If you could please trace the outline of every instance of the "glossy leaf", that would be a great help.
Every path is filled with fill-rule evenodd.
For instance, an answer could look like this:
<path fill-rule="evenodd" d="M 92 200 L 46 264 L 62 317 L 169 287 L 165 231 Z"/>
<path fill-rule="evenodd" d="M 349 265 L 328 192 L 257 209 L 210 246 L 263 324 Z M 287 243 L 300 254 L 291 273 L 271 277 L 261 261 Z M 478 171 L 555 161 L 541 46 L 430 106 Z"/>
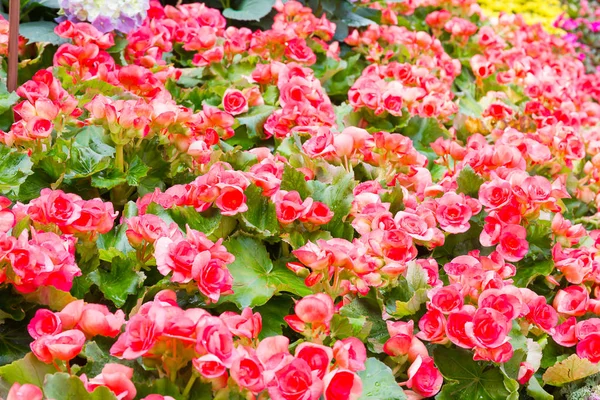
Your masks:
<path fill-rule="evenodd" d="M 93 390 L 93 392 L 88 392 L 80 378 L 76 376 L 72 376 L 65 373 L 57 373 L 46 377 L 43 389 L 44 394 L 47 398 L 55 400 L 72 400 L 76 399 L 81 400 L 117 400 L 116 395 L 105 386 L 99 386 Z"/>
<path fill-rule="evenodd" d="M 302 199 L 306 199 L 306 198 L 311 196 L 312 191 L 307 183 L 305 175 L 301 171 L 291 166 L 286 164 L 284 168 L 280 189 L 288 191 L 297 191 L 300 195 Z"/>
<path fill-rule="evenodd" d="M 403 391 L 395 380 L 394 376 L 391 369 L 376 358 L 368 358 L 365 364 L 365 370 L 357 372 L 362 381 L 363 387 L 362 395 L 359 398 L 359 400 L 402 400 L 407 398 Z"/>
<path fill-rule="evenodd" d="M 491 400 L 504 400 L 511 396 L 511 392 L 506 388 L 504 380 L 506 379 L 499 369 L 495 367 L 489 367 L 484 363 L 473 361 L 473 353 L 464 349 L 452 348 L 446 348 L 438 345 L 433 352 L 433 357 L 436 365 L 446 380 L 441 392 L 436 397 L 436 399 L 445 400 L 468 400 L 472 399 Z"/>
<path fill-rule="evenodd" d="M 67 40 L 60 37 L 54 32 L 54 28 L 58 25 L 56 23 L 48 21 L 37 21 L 33 22 L 27 22 L 19 25 L 19 34 L 32 42 L 48 43 L 56 45 L 60 45 L 67 42 Z"/>
<path fill-rule="evenodd" d="M 10 384 L 17 382 L 22 384 L 29 383 L 42 388 L 46 374 L 50 374 L 57 371 L 54 366 L 46 364 L 38 360 L 32 353 L 28 353 L 25 357 L 21 359 L 0 367 L 0 377 L 6 382 Z"/>
<path fill-rule="evenodd" d="M 27 178 L 27 176 L 33 173 L 31 168 L 33 164 L 28 155 L 18 152 L 16 149 L 7 147 L 0 144 L 0 193 L 14 192 L 18 193 L 19 187 Z"/>
<path fill-rule="evenodd" d="M 312 293 L 306 286 L 303 280 L 286 268 L 284 264 L 273 264 L 263 243 L 256 239 L 248 236 L 239 235 L 229 239 L 224 243 L 229 252 L 235 255 L 236 259 L 228 268 L 233 277 L 233 288 L 234 294 L 227 296 L 223 300 L 234 302 L 239 308 L 260 306 L 264 304 L 275 294 L 280 291 L 285 291 L 302 296 Z"/>
<path fill-rule="evenodd" d="M 104 294 L 106 298 L 112 301 L 117 307 L 121 307 L 126 301 L 128 296 L 136 293 L 138 289 L 143 282 L 145 278 L 144 274 L 135 270 L 136 262 L 129 258 L 125 258 L 121 256 L 114 257 L 109 268 L 100 268 L 90 273 L 89 278 Z"/>
<path fill-rule="evenodd" d="M 262 106 L 253 107 L 246 113 L 240 115 L 236 118 L 240 125 L 246 126 L 247 132 L 249 138 L 258 137 L 262 136 L 264 123 L 269 116 L 271 115 L 275 108 L 273 106 L 265 105 L 260 105 Z"/>
<path fill-rule="evenodd" d="M 471 197 L 477 198 L 480 186 L 484 183 L 484 179 L 477 174 L 468 164 L 460 172 L 457 178 L 458 189 L 455 191 L 458 193 L 463 193 Z"/>
<path fill-rule="evenodd" d="M 350 211 L 351 205 L 354 198 L 352 190 L 355 184 L 353 173 L 348 173 L 339 167 L 332 171 L 333 175 L 332 181 L 328 183 L 317 181 L 310 181 L 308 186 L 312 189 L 313 195 L 313 199 L 327 204 L 334 214 L 332 220 L 327 224 L 321 228 L 330 232 L 335 237 L 342 237 L 350 239 L 354 236 L 354 229 L 346 224 L 345 221 Z"/>
<path fill-rule="evenodd" d="M 223 16 L 227 18 L 235 20 L 248 21 L 252 20 L 257 21 L 269 13 L 275 3 L 275 0 L 242 0 L 241 4 L 239 5 L 237 9 L 227 8 L 223 11 Z"/>
<path fill-rule="evenodd" d="M 241 215 L 241 219 L 247 226 L 250 232 L 255 233 L 264 238 L 268 238 L 277 235 L 279 231 L 279 224 L 276 213 L 275 206 L 270 199 L 262 194 L 262 189 L 252 184 L 246 189 L 245 194 L 247 198 L 248 211 Z"/>
<path fill-rule="evenodd" d="M 65 176 L 68 178 L 81 178 L 90 176 L 106 169 L 111 165 L 111 160 L 115 153 L 115 149 L 103 142 L 103 129 L 97 126 L 90 126 L 81 130 L 77 135 L 71 149 L 71 156 L 66 165 L 70 172 Z"/>

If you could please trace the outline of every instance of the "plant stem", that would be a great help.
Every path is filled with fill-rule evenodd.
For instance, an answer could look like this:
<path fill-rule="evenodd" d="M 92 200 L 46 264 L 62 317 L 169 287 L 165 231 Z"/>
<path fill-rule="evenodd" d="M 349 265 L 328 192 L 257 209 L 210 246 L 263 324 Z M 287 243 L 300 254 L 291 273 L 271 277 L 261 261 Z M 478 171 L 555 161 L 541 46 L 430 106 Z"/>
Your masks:
<path fill-rule="evenodd" d="M 124 145 L 120 144 L 119 143 L 116 147 L 115 162 L 115 167 L 121 172 L 125 171 L 124 170 Z"/>
<path fill-rule="evenodd" d="M 336 266 L 334 274 L 333 294 L 332 297 L 337 296 L 339 291 L 339 283 L 340 275 L 340 271 Z"/>
<path fill-rule="evenodd" d="M 182 394 L 183 397 L 187 398 L 195 381 L 197 377 L 196 373 L 193 372 L 190 378 L 187 383 L 185 388 Z"/>
<path fill-rule="evenodd" d="M 284 257 L 288 257 L 290 253 L 289 249 L 289 245 L 285 242 L 281 242 L 282 244 L 281 243 L 282 254 Z"/>

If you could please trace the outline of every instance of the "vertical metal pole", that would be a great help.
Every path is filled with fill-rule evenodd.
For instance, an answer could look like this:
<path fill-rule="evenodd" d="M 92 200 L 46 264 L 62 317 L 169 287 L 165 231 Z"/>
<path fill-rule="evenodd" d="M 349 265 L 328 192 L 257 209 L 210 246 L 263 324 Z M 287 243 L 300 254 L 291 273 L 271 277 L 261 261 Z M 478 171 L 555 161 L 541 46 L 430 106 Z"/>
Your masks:
<path fill-rule="evenodd" d="M 7 87 L 9 92 L 16 91 L 18 79 L 18 49 L 19 33 L 20 11 L 20 0 L 10 0 L 9 7 L 9 32 L 8 55 L 8 68 Z"/>

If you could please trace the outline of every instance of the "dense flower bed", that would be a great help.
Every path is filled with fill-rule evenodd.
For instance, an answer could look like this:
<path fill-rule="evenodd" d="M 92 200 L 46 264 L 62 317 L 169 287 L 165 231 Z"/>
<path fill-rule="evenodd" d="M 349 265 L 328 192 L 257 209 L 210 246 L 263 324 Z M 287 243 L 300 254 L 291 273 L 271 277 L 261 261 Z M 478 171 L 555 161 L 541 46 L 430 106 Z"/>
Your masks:
<path fill-rule="evenodd" d="M 53 66 L 38 71 L 13 94 L 4 94 L 2 106 L 16 105 L 0 119 L 10 127 L 0 133 L 0 350 L 0 396 L 9 399 L 353 399 L 443 399 L 586 398 L 600 394 L 597 378 L 600 371 L 600 235 L 598 214 L 600 170 L 600 73 L 588 73 L 572 43 L 512 14 L 486 21 L 476 1 L 419 0 L 397 3 L 366 1 L 359 6 L 374 22 L 341 36 L 337 25 L 297 1 L 277 2 L 270 29 L 256 30 L 231 26 L 219 11 L 198 3 L 164 7 L 152 1 L 144 21 L 125 21 L 124 34 L 104 29 L 103 14 L 129 11 L 97 8 L 83 16 L 95 24 L 77 21 L 69 12 L 54 32 L 64 41 L 53 54 Z"/>

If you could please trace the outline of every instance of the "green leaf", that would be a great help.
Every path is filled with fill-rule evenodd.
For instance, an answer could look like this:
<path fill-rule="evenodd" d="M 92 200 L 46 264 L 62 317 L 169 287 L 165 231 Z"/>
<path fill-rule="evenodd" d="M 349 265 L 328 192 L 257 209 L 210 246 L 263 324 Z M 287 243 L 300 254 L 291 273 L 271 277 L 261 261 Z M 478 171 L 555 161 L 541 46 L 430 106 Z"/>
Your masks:
<path fill-rule="evenodd" d="M 551 259 L 552 235 L 551 221 L 538 219 L 531 222 L 527 227 L 527 240 L 530 246 L 527 258 L 535 260 L 544 260 Z"/>
<path fill-rule="evenodd" d="M 318 240 L 329 240 L 333 238 L 330 232 L 318 230 L 313 232 L 299 232 L 297 229 L 292 231 L 281 235 L 281 239 L 285 242 L 291 245 L 294 250 L 305 245 L 309 241 L 314 243 Z"/>
<path fill-rule="evenodd" d="M 96 341 L 88 341 L 84 346 L 80 355 L 81 357 L 85 358 L 86 362 L 82 369 L 82 373 L 85 373 L 89 377 L 93 377 L 99 375 L 102 369 L 106 363 L 114 362 L 118 364 L 119 360 L 115 357 L 111 356 L 109 352 L 100 348 Z"/>
<path fill-rule="evenodd" d="M 123 37 L 115 37 L 115 44 L 111 47 L 106 50 L 109 53 L 119 53 L 125 49 L 129 43 L 127 39 Z"/>
<path fill-rule="evenodd" d="M 3 89 L 1 93 L 0 91 L 0 114 L 2 114 L 8 110 L 19 101 L 20 97 L 14 92 L 10 92 L 10 93 L 4 90 Z"/>
<path fill-rule="evenodd" d="M 45 306 L 55 311 L 60 311 L 68 304 L 76 300 L 69 292 L 63 291 L 51 286 L 41 286 L 33 292 L 22 295 L 27 301 Z"/>
<path fill-rule="evenodd" d="M 321 229 L 329 231 L 335 237 L 342 237 L 351 240 L 354 234 L 354 229 L 346 224 L 345 221 L 350 211 L 352 202 L 354 198 L 353 194 L 353 190 L 355 183 L 353 172 L 348 173 L 343 168 L 339 167 L 332 171 L 333 175 L 332 181 L 328 183 L 317 181 L 310 181 L 309 186 L 313 192 L 312 196 L 314 200 L 322 202 L 328 205 L 334 215 L 331 221 L 327 224 L 322 226 Z"/>
<path fill-rule="evenodd" d="M 61 8 L 58 0 L 30 0 L 28 5 L 38 5 L 43 6 L 48 8 L 59 9 Z"/>
<path fill-rule="evenodd" d="M 286 291 L 301 296 L 309 295 L 311 291 L 305 286 L 304 281 L 287 268 L 284 263 L 273 264 L 263 243 L 255 238 L 239 235 L 228 239 L 224 244 L 228 251 L 235 256 L 235 261 L 227 266 L 233 278 L 233 294 L 225 297 L 224 300 L 234 302 L 239 308 L 260 306 L 264 304 L 275 294 L 280 291 Z"/>
<path fill-rule="evenodd" d="M 410 315 L 416 314 L 424 303 L 428 300 L 427 294 L 429 289 L 428 280 L 428 276 L 426 272 L 421 266 L 414 262 L 408 263 L 406 278 L 400 277 L 398 286 L 390 291 L 385 297 L 386 311 L 391 315 L 397 318 L 401 318 Z"/>
<path fill-rule="evenodd" d="M 105 364 L 110 363 L 120 363 L 126 365 L 133 362 L 125 360 L 120 360 L 115 357 L 111 356 L 109 351 L 112 340 L 107 340 L 106 338 L 96 337 L 96 341 L 88 341 L 83 348 L 80 357 L 86 358 L 85 365 L 81 368 L 81 373 L 85 373 L 89 377 L 94 377 L 100 374 Z M 102 341 L 102 347 L 97 343 Z"/>
<path fill-rule="evenodd" d="M 46 364 L 38 360 L 32 353 L 28 353 L 24 358 L 7 365 L 0 367 L 0 376 L 2 380 L 12 385 L 13 383 L 17 382 L 21 384 L 29 383 L 42 388 L 44 377 L 48 374 L 55 372 L 56 370 L 53 365 Z"/>
<path fill-rule="evenodd" d="M 427 295 L 428 291 L 427 289 L 420 289 L 413 293 L 409 300 L 407 301 L 396 300 L 391 302 L 387 301 L 386 304 L 386 311 L 392 316 L 396 318 L 402 318 L 406 316 L 414 315 L 419 311 L 421 307 L 428 299 Z"/>
<path fill-rule="evenodd" d="M 22 300 L 20 296 L 16 296 L 12 288 L 7 286 L 0 288 L 0 324 L 6 319 L 12 319 L 17 321 L 21 321 L 25 318 L 26 310 L 25 305 Z"/>
<path fill-rule="evenodd" d="M 27 22 L 19 25 L 19 34 L 27 39 L 31 42 L 38 43 L 48 43 L 56 45 L 60 45 L 67 42 L 67 40 L 60 37 L 54 33 L 54 29 L 57 25 L 56 23 L 48 21 L 38 21 L 34 22 Z"/>
<path fill-rule="evenodd" d="M 545 261 L 533 262 L 532 264 L 522 265 L 518 265 L 516 269 L 516 273 L 513 278 L 515 286 L 525 288 L 538 277 L 543 276 L 547 276 L 551 274 L 554 269 L 554 262 L 551 260 L 543 260 Z"/>
<path fill-rule="evenodd" d="M 454 91 L 458 98 L 458 102 L 460 110 L 460 113 L 475 118 L 479 118 L 483 111 L 483 107 L 477 102 L 476 97 L 477 87 L 472 75 L 467 68 L 462 68 L 461 74 L 453 81 L 456 88 Z"/>
<path fill-rule="evenodd" d="M 501 371 L 508 377 L 512 379 L 517 379 L 520 367 L 521 362 L 525 361 L 526 356 L 526 352 L 522 349 L 517 349 L 513 352 L 513 356 L 506 362 L 500 366 Z"/>
<path fill-rule="evenodd" d="M 250 133 L 253 136 L 249 136 L 249 131 L 245 125 L 241 125 L 235 129 L 235 134 L 224 142 L 232 146 L 238 146 L 243 150 L 249 150 L 257 146 L 261 139 L 260 137 L 252 133 Z M 237 170 L 239 166 L 242 170 L 244 165 L 256 160 L 256 156 L 250 153 L 243 151 L 233 151 L 223 155 L 221 160 L 228 162 L 229 159 L 234 159 L 233 163 L 230 162 Z"/>
<path fill-rule="evenodd" d="M 91 393 L 88 392 L 80 378 L 76 376 L 72 376 L 66 373 L 56 373 L 46 377 L 43 389 L 44 394 L 46 398 L 56 400 L 117 400 L 117 397 L 105 386 L 99 386 Z"/>
<path fill-rule="evenodd" d="M 80 98 L 80 102 L 84 102 L 91 101 L 96 95 L 101 94 L 108 96 L 113 96 L 118 95 L 124 93 L 124 89 L 120 87 L 111 84 L 107 82 L 100 79 L 91 79 L 80 83 L 77 87 L 77 92 L 85 94 Z"/>
<path fill-rule="evenodd" d="M 297 191 L 300 195 L 302 199 L 306 199 L 306 198 L 311 196 L 312 192 L 306 180 L 305 176 L 302 172 L 295 168 L 291 166 L 286 164 L 284 170 L 282 177 L 280 189 L 288 191 Z"/>
<path fill-rule="evenodd" d="M 350 317 L 343 316 L 335 313 L 331 321 L 331 331 L 330 336 L 339 339 L 344 339 L 350 337 L 356 337 L 362 341 L 366 340 L 372 327 L 372 323 L 367 320 L 366 316 Z"/>
<path fill-rule="evenodd" d="M 21 85 L 31 79 L 35 73 L 42 69 L 45 69 L 53 65 L 53 57 L 57 49 L 56 45 L 49 44 L 44 46 L 40 45 L 34 47 L 38 47 L 38 55 L 32 59 L 26 59 L 19 62 L 18 69 L 18 84 Z"/>
<path fill-rule="evenodd" d="M 19 187 L 27 178 L 27 176 L 33 173 L 31 168 L 33 164 L 28 155 L 19 152 L 15 149 L 0 145 L 0 193 L 5 193 L 12 191 L 18 194 Z"/>
<path fill-rule="evenodd" d="M 261 105 L 256 107 L 252 107 L 247 113 L 237 116 L 236 118 L 240 125 L 246 126 L 247 130 L 247 134 L 249 138 L 257 137 L 261 137 L 263 133 L 263 127 L 264 123 L 268 117 L 272 114 L 275 109 L 275 107 L 267 105 Z"/>
<path fill-rule="evenodd" d="M 237 9 L 227 8 L 223 10 L 223 16 L 229 19 L 245 21 L 252 21 L 250 20 L 258 21 L 269 13 L 275 3 L 275 0 L 243 0 Z"/>
<path fill-rule="evenodd" d="M 569 356 L 568 349 L 558 344 L 550 337 L 543 349 L 543 354 L 541 362 L 541 368 L 546 369 L 565 359 Z"/>
<path fill-rule="evenodd" d="M 529 396 L 530 396 L 535 400 L 553 400 L 555 397 L 551 395 L 543 389 L 538 380 L 535 376 L 532 376 L 528 383 L 526 391 Z"/>
<path fill-rule="evenodd" d="M 178 225 L 173 218 L 168 212 L 168 210 L 166 210 L 161 206 L 155 203 L 150 203 L 146 209 L 146 213 L 149 214 L 153 214 L 158 216 L 169 225 L 173 223 L 177 224 Z M 185 228 L 184 226 L 183 229 Z"/>
<path fill-rule="evenodd" d="M 221 213 L 216 208 L 211 208 L 202 213 L 197 212 L 193 207 L 174 207 L 166 211 L 180 227 L 183 230 L 185 230 L 185 225 L 189 225 L 189 227 L 204 233 L 209 237 L 218 228 L 222 219 Z"/>
<path fill-rule="evenodd" d="M 471 166 L 467 165 L 461 170 L 457 178 L 458 188 L 456 192 L 459 193 L 463 193 L 471 197 L 477 198 L 480 186 L 486 181 L 474 171 Z"/>
<path fill-rule="evenodd" d="M 357 372 L 361 379 L 363 387 L 362 394 L 359 400 L 402 400 L 407 398 L 403 391 L 398 384 L 395 379 L 390 368 L 376 358 L 368 358 L 365 363 L 365 370 Z"/>
<path fill-rule="evenodd" d="M 347 103 L 343 103 L 334 107 L 336 118 L 336 122 L 339 127 L 359 126 L 358 125 L 361 119 L 360 113 L 354 112 L 353 106 Z"/>
<path fill-rule="evenodd" d="M 245 194 L 247 198 L 247 202 L 248 210 L 241 215 L 241 219 L 252 233 L 256 233 L 263 238 L 267 238 L 277 236 L 279 232 L 279 225 L 274 204 L 270 201 L 269 197 L 263 196 L 262 189 L 252 184 L 246 189 Z"/>
<path fill-rule="evenodd" d="M 127 299 L 128 295 L 135 294 L 145 278 L 144 274 L 135 271 L 136 262 L 129 258 L 125 258 L 120 255 L 112 259 L 112 263 L 109 271 L 100 268 L 90 273 L 89 278 L 100 289 L 107 299 L 111 300 L 117 307 L 121 307 Z"/>
<path fill-rule="evenodd" d="M 137 360 L 122 360 L 110 355 L 110 349 L 114 343 L 114 339 L 100 336 L 96 336 L 93 340 L 87 341 L 78 358 L 72 362 L 76 364 L 80 362 L 83 364 L 79 371 L 79 375 L 85 373 L 88 378 L 94 377 L 100 374 L 104 366 L 109 363 L 118 363 L 134 369 L 134 378 L 136 385 L 143 382 L 153 382 L 156 378 L 153 370 L 146 370 Z"/>
<path fill-rule="evenodd" d="M 115 153 L 115 149 L 103 142 L 104 132 L 100 126 L 89 126 L 84 128 L 76 135 L 75 140 L 71 148 L 71 156 L 67 163 L 67 167 L 70 171 L 64 176 L 67 178 L 77 178 L 88 177 L 106 169 L 111 165 L 112 158 Z"/>
<path fill-rule="evenodd" d="M 383 346 L 389 337 L 386 323 L 382 317 L 382 312 L 376 301 L 368 297 L 355 297 L 350 303 L 343 306 L 340 310 L 340 315 L 347 317 L 350 323 L 355 324 L 360 322 L 366 320 L 371 326 L 366 343 L 367 348 L 374 353 L 383 353 Z"/>
<path fill-rule="evenodd" d="M 401 184 L 398 182 L 396 182 L 395 186 L 391 188 L 389 192 L 382 195 L 382 201 L 385 202 L 390 203 L 390 210 L 389 210 L 392 214 L 396 214 L 399 210 L 400 211 L 404 210 L 403 193 Z"/>
<path fill-rule="evenodd" d="M 159 178 L 155 176 L 147 176 L 141 180 L 137 188 L 138 196 L 141 197 L 149 193 L 152 193 L 157 188 L 163 191 L 166 189 L 165 183 Z M 154 174 L 154 169 L 153 172 Z"/>
<path fill-rule="evenodd" d="M 443 400 L 469 400 L 473 399 L 488 400 L 505 400 L 511 396 L 512 392 L 508 390 L 505 385 L 505 377 L 499 369 L 495 367 L 487 367 L 487 363 L 480 363 L 473 361 L 473 353 L 464 349 L 452 348 L 446 348 L 438 345 L 433 352 L 433 357 L 436 365 L 445 379 L 452 382 L 447 382 L 442 386 L 442 390 L 436 397 L 436 399 Z"/>
<path fill-rule="evenodd" d="M 482 230 L 481 226 L 472 223 L 470 229 L 466 232 L 458 234 L 453 234 L 447 236 L 443 246 L 435 248 L 432 256 L 438 260 L 443 256 L 445 256 L 451 259 L 457 256 L 466 254 L 470 251 L 476 249 L 480 250 L 482 249 L 479 239 L 480 234 Z M 490 248 L 482 248 L 486 249 Z"/>
<path fill-rule="evenodd" d="M 213 241 L 217 241 L 219 239 L 224 239 L 230 235 L 234 230 L 237 226 L 238 220 L 233 217 L 227 216 L 222 216 L 219 224 L 217 228 L 213 231 L 211 235 L 208 235 L 208 238 Z"/>
<path fill-rule="evenodd" d="M 278 100 L 280 95 L 279 90 L 276 85 L 269 85 L 265 90 L 263 93 L 263 97 L 264 101 L 266 104 L 275 106 Z"/>
<path fill-rule="evenodd" d="M 103 171 L 91 177 L 91 182 L 92 186 L 97 188 L 109 190 L 121 184 L 126 182 L 126 177 L 124 173 L 116 169 L 111 169 Z"/>
<path fill-rule="evenodd" d="M 96 244 L 99 251 L 100 260 L 111 262 L 114 257 L 121 255 L 125 255 L 134 250 L 132 246 L 129 243 L 126 233 L 128 225 L 124 223 L 105 234 L 100 234 Z M 134 202 L 130 201 L 125 206 L 123 215 L 126 219 L 137 215 L 137 207 Z"/>
<path fill-rule="evenodd" d="M 566 359 L 557 363 L 546 370 L 542 377 L 545 384 L 556 386 L 561 386 L 567 383 L 582 379 L 594 374 L 600 372 L 600 365 L 593 363 L 587 359 L 582 359 L 577 354 L 573 354 Z"/>
<path fill-rule="evenodd" d="M 6 365 L 24 357 L 30 352 L 29 344 L 31 343 L 32 339 L 26 332 L 28 321 L 26 320 L 19 321 L 11 320 L 5 320 L 0 325 L 0 365 Z M 2 377 L 2 373 L 0 371 L 0 378 Z"/>
<path fill-rule="evenodd" d="M 283 328 L 286 324 L 283 318 L 286 316 L 291 314 L 293 305 L 294 303 L 290 297 L 284 296 L 278 296 L 273 298 L 264 305 L 253 309 L 253 312 L 258 312 L 262 317 L 262 329 L 259 335 L 259 339 L 263 339 L 271 336 L 282 335 L 283 331 Z"/>
<path fill-rule="evenodd" d="M 425 155 L 426 155 L 432 165 L 437 156 L 431 148 L 430 144 L 434 142 L 438 138 L 446 135 L 447 131 L 440 122 L 433 118 L 412 117 L 408 122 L 407 126 L 400 130 L 402 134 L 411 138 L 414 146 L 416 150 Z"/>
<path fill-rule="evenodd" d="M 320 57 L 316 64 L 311 67 L 315 73 L 315 76 L 323 83 L 330 81 L 338 72 L 343 71 L 347 68 L 347 62 L 342 59 L 338 60 L 328 57 Z"/>
<path fill-rule="evenodd" d="M 341 10 L 335 10 L 337 11 L 341 11 L 341 15 L 340 19 L 344 22 L 351 27 L 361 27 L 368 26 L 374 23 L 374 21 L 363 17 L 357 13 L 353 12 L 351 4 L 347 2 L 342 2 Z"/>
<path fill-rule="evenodd" d="M 158 216 L 169 225 L 173 223 L 179 226 L 180 230 L 186 232 L 186 225 L 193 229 L 197 230 L 204 233 L 209 236 L 216 232 L 222 222 L 227 217 L 223 217 L 218 210 L 213 208 L 201 213 L 197 212 L 193 207 L 183 207 L 177 206 L 170 209 L 166 210 L 161 206 L 155 203 L 151 203 L 147 208 L 146 213 L 153 214 Z"/>
<path fill-rule="evenodd" d="M 43 171 L 39 169 L 34 169 L 32 174 L 27 177 L 23 183 L 19 188 L 18 195 L 13 199 L 19 201 L 23 203 L 27 203 L 33 199 L 38 198 L 40 193 L 42 189 L 46 188 L 50 188 L 50 186 L 54 181 Z"/>
<path fill-rule="evenodd" d="M 128 169 L 126 178 L 127 182 L 130 186 L 138 186 L 142 178 L 146 177 L 150 169 L 138 156 L 135 156 L 131 163 L 129 165 L 129 169 Z"/>

